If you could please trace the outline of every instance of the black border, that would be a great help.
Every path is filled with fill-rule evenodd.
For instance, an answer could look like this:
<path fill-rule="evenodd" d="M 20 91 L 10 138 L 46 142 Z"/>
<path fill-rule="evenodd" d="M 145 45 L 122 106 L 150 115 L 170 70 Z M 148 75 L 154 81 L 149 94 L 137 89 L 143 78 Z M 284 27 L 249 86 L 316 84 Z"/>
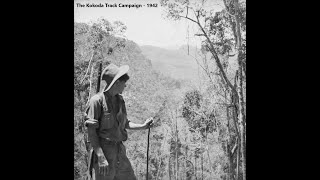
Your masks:
<path fill-rule="evenodd" d="M 9 10 L 4 14 L 2 38 L 3 51 L 2 82 L 3 97 L 2 120 L 2 147 L 4 158 L 5 173 L 12 179 L 73 179 L 73 125 L 73 35 L 74 13 L 73 1 L 64 2 L 46 1 L 37 2 L 29 1 L 25 3 L 16 2 L 9 4 L 4 3 L 2 8 Z"/>
<path fill-rule="evenodd" d="M 310 73 L 312 65 L 307 62 L 312 60 L 310 54 L 312 45 L 305 41 L 312 40 L 309 36 L 313 36 L 307 28 L 308 24 L 314 24 L 309 19 L 304 17 L 303 14 L 308 14 L 308 17 L 312 17 L 310 9 L 303 7 L 303 3 L 295 3 L 283 2 L 260 4 L 252 2 L 247 2 L 247 67 L 248 71 L 247 86 L 247 167 L 247 178 L 258 179 L 294 179 L 302 175 L 303 179 L 311 179 L 306 177 L 312 174 L 302 171 L 310 167 L 306 161 L 311 160 L 310 156 L 310 152 L 306 152 L 307 144 L 314 144 L 310 140 L 311 136 L 305 137 L 305 134 L 309 134 L 312 128 L 309 123 L 313 121 L 308 114 L 313 111 L 309 100 L 315 97 L 317 93 L 312 92 L 308 86 L 309 83 L 313 84 L 315 81 L 305 75 Z"/>
<path fill-rule="evenodd" d="M 12 179 L 22 178 L 43 179 L 68 179 L 72 179 L 74 162 L 73 155 L 73 84 L 73 42 L 74 6 L 73 1 L 65 2 L 45 1 L 33 2 L 29 1 L 25 3 L 8 4 L 2 3 L 3 8 L 9 10 L 2 15 L 2 51 L 2 91 L 2 125 L 1 137 L 5 169 L 5 173 Z M 289 4 L 272 3 L 256 4 L 252 1 L 247 1 L 247 67 L 248 71 L 247 88 L 247 178 L 256 179 L 287 179 L 289 175 L 294 177 L 305 164 L 298 161 L 300 155 L 312 160 L 305 151 L 297 152 L 301 149 L 314 143 L 306 143 L 308 137 L 300 141 L 297 137 L 302 135 L 304 121 L 310 127 L 314 121 L 305 117 L 306 113 L 301 113 L 305 105 L 295 97 L 305 96 L 308 98 L 317 96 L 317 92 L 309 91 L 307 79 L 298 78 L 305 72 L 301 70 L 308 54 L 316 52 L 308 49 L 311 45 L 298 40 L 309 32 L 304 28 L 303 23 L 307 24 L 307 18 L 302 21 L 298 20 L 298 15 L 290 12 L 296 11 L 300 14 L 304 13 L 301 8 L 288 6 Z M 300 167 L 297 171 L 293 166 Z M 308 63 L 308 69 L 313 65 Z M 312 81 L 310 87 L 317 81 Z M 312 21 L 309 25 L 313 27 Z"/>

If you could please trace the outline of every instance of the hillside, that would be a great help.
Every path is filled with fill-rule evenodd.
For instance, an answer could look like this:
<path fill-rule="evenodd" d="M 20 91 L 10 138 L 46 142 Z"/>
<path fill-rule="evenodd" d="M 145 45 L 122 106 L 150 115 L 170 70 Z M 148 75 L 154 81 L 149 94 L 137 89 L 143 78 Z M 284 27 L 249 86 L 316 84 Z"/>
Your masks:
<path fill-rule="evenodd" d="M 189 56 L 185 47 L 183 47 L 177 50 L 170 50 L 158 47 L 147 45 L 143 46 L 140 46 L 141 51 L 142 49 L 142 54 L 146 57 L 151 60 L 152 65 L 153 69 L 157 70 L 163 74 L 168 75 L 176 79 L 192 80 L 190 81 L 195 82 L 199 81 L 198 70 L 199 72 L 198 66 L 196 60 L 192 57 L 195 52 L 195 50 L 191 50 L 190 53 L 191 56 Z"/>

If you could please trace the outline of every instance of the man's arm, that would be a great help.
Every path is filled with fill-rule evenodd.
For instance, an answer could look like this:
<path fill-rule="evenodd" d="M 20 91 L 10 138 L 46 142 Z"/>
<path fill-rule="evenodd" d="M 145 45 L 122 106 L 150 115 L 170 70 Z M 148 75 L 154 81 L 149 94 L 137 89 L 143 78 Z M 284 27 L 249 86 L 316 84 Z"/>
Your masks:
<path fill-rule="evenodd" d="M 125 103 L 122 96 L 120 95 L 119 94 L 120 100 L 122 103 L 123 112 L 125 115 L 125 119 L 126 117 L 127 121 L 125 127 L 127 129 L 139 130 L 143 129 L 147 129 L 151 126 L 153 122 L 153 118 L 148 118 L 143 124 L 139 124 L 131 122 L 128 118 L 127 120 L 127 114 Z"/>
<path fill-rule="evenodd" d="M 85 123 L 88 129 L 88 137 L 91 144 L 94 150 L 94 151 L 98 157 L 104 155 L 99 142 L 99 138 L 97 134 L 97 130 L 99 127 L 99 122 L 98 120 L 101 114 L 101 106 L 99 102 L 98 98 L 94 97 L 92 99 L 91 97 L 89 104 L 89 108 L 87 109 Z"/>
<path fill-rule="evenodd" d="M 87 116 L 86 117 L 86 125 L 88 128 L 88 137 L 90 141 L 94 151 L 98 158 L 98 173 L 101 174 L 105 175 L 109 173 L 109 164 L 106 158 L 100 145 L 99 138 L 97 132 L 98 127 L 99 129 L 99 122 L 98 120 L 101 115 L 101 104 L 99 101 L 99 96 L 95 96 L 91 98 L 89 103 L 89 107 L 86 112 Z"/>
<path fill-rule="evenodd" d="M 139 130 L 143 129 L 147 129 L 152 125 L 153 119 L 154 118 L 149 118 L 142 124 L 140 124 L 134 123 L 130 121 L 128 123 L 126 128 L 128 129 Z"/>
<path fill-rule="evenodd" d="M 99 158 L 104 157 L 104 155 L 101 147 L 99 143 L 99 139 L 97 134 L 96 132 L 96 128 L 92 127 L 88 127 L 88 133 L 89 139 L 94 150 L 94 151 Z"/>

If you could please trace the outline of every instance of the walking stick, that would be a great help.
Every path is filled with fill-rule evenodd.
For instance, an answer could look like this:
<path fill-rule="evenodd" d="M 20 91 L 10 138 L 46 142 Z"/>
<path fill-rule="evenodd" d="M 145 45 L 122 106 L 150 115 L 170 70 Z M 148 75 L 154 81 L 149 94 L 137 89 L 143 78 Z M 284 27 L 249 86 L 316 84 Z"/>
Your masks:
<path fill-rule="evenodd" d="M 166 102 L 165 100 L 162 104 L 161 108 L 159 110 L 153 118 L 154 121 L 160 120 L 160 116 L 163 112 Z M 148 129 L 147 145 L 147 167 L 146 180 L 148 180 L 148 166 L 149 162 L 148 164 L 149 152 L 149 144 L 150 130 L 150 126 Z"/>
<path fill-rule="evenodd" d="M 147 169 L 146 180 L 148 180 L 148 164 L 149 150 L 149 144 L 150 130 L 150 126 L 148 129 L 147 145 Z"/>

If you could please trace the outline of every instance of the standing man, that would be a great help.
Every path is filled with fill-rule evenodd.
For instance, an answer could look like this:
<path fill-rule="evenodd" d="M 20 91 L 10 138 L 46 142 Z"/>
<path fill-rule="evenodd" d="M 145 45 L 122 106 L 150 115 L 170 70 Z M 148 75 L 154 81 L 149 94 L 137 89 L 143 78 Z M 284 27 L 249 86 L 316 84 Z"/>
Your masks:
<path fill-rule="evenodd" d="M 90 157 L 89 170 L 91 175 L 93 168 L 95 173 L 95 180 L 136 180 L 136 178 L 130 162 L 126 155 L 126 149 L 122 142 L 127 140 L 127 133 L 126 129 L 147 129 L 154 123 L 152 118 L 147 119 L 143 124 L 137 124 L 132 122 L 127 119 L 127 114 L 124 100 L 121 94 L 126 86 L 126 82 L 129 78 L 128 74 L 129 66 L 126 65 L 119 67 L 113 64 L 109 64 L 102 72 L 101 80 L 103 80 L 107 83 L 103 91 L 95 95 L 90 99 L 89 106 L 86 111 L 85 120 L 85 124 L 88 129 L 88 137 L 93 148 L 90 153 Z"/>

